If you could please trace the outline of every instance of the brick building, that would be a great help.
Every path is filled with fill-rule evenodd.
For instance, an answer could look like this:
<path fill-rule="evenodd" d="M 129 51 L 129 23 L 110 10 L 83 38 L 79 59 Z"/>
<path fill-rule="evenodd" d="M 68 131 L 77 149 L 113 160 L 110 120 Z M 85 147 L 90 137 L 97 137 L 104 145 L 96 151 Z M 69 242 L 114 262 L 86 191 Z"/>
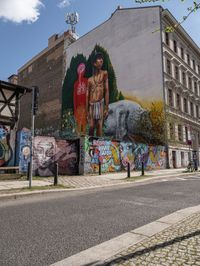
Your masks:
<path fill-rule="evenodd" d="M 64 56 L 63 57 L 64 49 L 64 42 L 65 46 L 75 41 L 75 38 L 71 31 L 67 31 L 61 35 L 55 34 L 48 39 L 48 47 L 46 48 L 34 57 L 18 70 L 18 84 L 29 87 L 34 86 L 39 86 L 39 109 L 37 117 L 36 116 L 35 126 L 37 130 L 44 134 L 50 131 L 55 131 L 60 128 L 61 96 L 61 90 L 63 77 L 64 73 L 63 71 L 65 63 Z M 21 102 L 19 128 L 20 129 L 24 127 L 30 128 L 31 124 L 31 95 L 25 95 Z"/>

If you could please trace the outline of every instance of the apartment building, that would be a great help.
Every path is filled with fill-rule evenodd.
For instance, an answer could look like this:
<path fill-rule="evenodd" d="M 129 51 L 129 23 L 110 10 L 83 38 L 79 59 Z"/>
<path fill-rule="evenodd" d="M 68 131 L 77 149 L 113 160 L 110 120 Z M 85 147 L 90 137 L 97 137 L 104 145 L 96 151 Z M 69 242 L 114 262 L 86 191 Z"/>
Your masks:
<path fill-rule="evenodd" d="M 184 27 L 178 26 L 173 32 L 168 32 L 164 29 L 172 27 L 178 23 L 176 20 L 168 10 L 164 10 L 162 13 L 162 24 L 163 28 L 162 35 L 163 59 L 164 71 L 164 90 L 166 117 L 168 133 L 169 162 L 171 167 L 177 167 L 186 166 L 189 160 L 195 156 L 199 157 L 200 133 L 200 49 L 183 28 Z"/>

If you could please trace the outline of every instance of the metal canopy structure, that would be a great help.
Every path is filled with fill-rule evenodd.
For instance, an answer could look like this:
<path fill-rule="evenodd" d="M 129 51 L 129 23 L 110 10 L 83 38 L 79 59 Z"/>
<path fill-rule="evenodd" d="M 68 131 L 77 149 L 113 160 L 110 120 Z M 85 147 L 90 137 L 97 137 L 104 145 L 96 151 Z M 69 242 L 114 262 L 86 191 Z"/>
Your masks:
<path fill-rule="evenodd" d="M 13 129 L 16 123 L 17 123 L 19 116 L 19 105 L 20 99 L 24 94 L 32 92 L 32 89 L 11 83 L 3 81 L 0 80 L 0 124 L 9 126 Z"/>

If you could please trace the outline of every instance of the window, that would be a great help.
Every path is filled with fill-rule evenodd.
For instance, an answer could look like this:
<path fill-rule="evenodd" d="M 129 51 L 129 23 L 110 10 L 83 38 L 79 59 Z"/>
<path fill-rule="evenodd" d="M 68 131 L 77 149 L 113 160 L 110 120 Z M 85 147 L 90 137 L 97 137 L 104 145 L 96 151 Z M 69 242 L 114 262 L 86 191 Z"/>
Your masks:
<path fill-rule="evenodd" d="M 181 110 L 180 95 L 178 94 L 176 94 L 176 106 L 178 110 Z"/>
<path fill-rule="evenodd" d="M 191 55 L 187 54 L 187 62 L 190 67 L 190 56 Z"/>
<path fill-rule="evenodd" d="M 169 106 L 173 107 L 173 94 L 171 89 L 169 89 L 168 92 L 168 100 Z"/>
<path fill-rule="evenodd" d="M 169 59 L 167 59 L 167 73 L 170 74 L 171 74 L 171 63 Z"/>
<path fill-rule="evenodd" d="M 172 48 L 174 48 L 174 52 L 177 53 L 177 43 L 174 39 L 173 43 L 174 47 Z"/>
<path fill-rule="evenodd" d="M 167 32 L 165 32 L 165 40 L 167 45 L 169 45 L 169 33 Z"/>
<path fill-rule="evenodd" d="M 194 116 L 194 111 L 193 104 L 194 103 L 190 102 L 190 112 L 191 116 Z"/>
<path fill-rule="evenodd" d="M 172 123 L 169 124 L 169 125 L 170 139 L 174 139 L 174 127 Z"/>
<path fill-rule="evenodd" d="M 196 107 L 196 117 L 199 118 L 199 108 L 197 104 Z"/>
<path fill-rule="evenodd" d="M 184 112 L 187 113 L 188 113 L 188 107 L 187 100 L 188 99 L 184 98 Z"/>
<path fill-rule="evenodd" d="M 188 129 L 189 128 L 185 127 L 185 133 L 186 143 L 188 140 Z"/>
<path fill-rule="evenodd" d="M 198 65 L 198 74 L 200 74 L 200 65 Z"/>
<path fill-rule="evenodd" d="M 178 81 L 179 79 L 179 71 L 178 66 L 175 66 L 175 77 Z"/>
<path fill-rule="evenodd" d="M 197 96 L 198 94 L 197 83 L 198 82 L 194 81 L 194 91 Z"/>
<path fill-rule="evenodd" d="M 197 137 L 198 135 L 198 145 L 200 145 L 200 133 L 198 133 Z"/>
<path fill-rule="evenodd" d="M 184 50 L 182 46 L 181 49 L 181 57 L 184 61 Z"/>
<path fill-rule="evenodd" d="M 178 140 L 181 141 L 182 141 L 182 126 L 180 125 L 178 125 Z"/>
<path fill-rule="evenodd" d="M 192 81 L 191 77 L 188 77 L 188 87 L 191 91 L 192 89 Z"/>
<path fill-rule="evenodd" d="M 196 72 L 196 67 L 195 60 L 193 60 L 193 68 Z"/>
<path fill-rule="evenodd" d="M 186 85 L 186 76 L 185 72 L 182 72 L 182 82 L 185 87 Z"/>

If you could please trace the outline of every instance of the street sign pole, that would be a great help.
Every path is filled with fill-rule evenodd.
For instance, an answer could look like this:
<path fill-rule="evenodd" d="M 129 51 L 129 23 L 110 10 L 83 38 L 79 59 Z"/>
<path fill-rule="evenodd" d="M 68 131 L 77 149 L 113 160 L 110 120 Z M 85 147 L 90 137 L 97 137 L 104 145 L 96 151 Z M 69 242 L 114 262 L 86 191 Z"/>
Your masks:
<path fill-rule="evenodd" d="M 38 109 L 38 102 L 39 90 L 37 86 L 33 86 L 35 87 L 32 87 L 32 101 L 31 124 L 31 148 L 30 165 L 29 183 L 29 187 L 30 189 L 32 184 L 32 180 L 33 162 L 33 156 L 34 150 L 33 152 L 34 147 L 33 142 L 34 144 L 34 140 L 35 122 L 35 116 Z"/>

